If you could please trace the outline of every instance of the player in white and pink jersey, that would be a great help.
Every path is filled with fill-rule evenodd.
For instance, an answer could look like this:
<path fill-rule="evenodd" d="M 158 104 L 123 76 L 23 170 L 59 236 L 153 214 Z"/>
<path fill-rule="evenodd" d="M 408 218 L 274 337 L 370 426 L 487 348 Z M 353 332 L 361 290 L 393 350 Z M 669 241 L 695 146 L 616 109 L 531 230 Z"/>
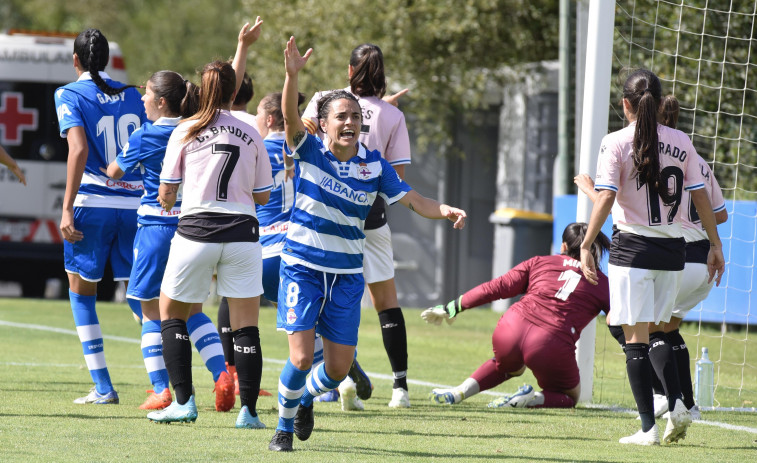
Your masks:
<path fill-rule="evenodd" d="M 375 308 L 378 314 L 384 344 L 394 376 L 393 392 L 389 407 L 410 407 L 407 380 L 407 337 L 404 318 L 398 301 L 394 278 L 394 267 L 391 234 L 386 217 L 384 199 L 378 199 L 373 205 L 365 222 L 364 276 Z M 351 85 L 344 89 L 358 98 L 362 114 L 362 121 L 359 139 L 369 150 L 378 150 L 404 180 L 404 167 L 411 162 L 410 143 L 404 115 L 397 107 L 382 99 L 386 89 L 382 49 L 373 44 L 363 44 L 352 50 L 348 71 Z M 371 389 L 370 382 L 356 361 L 345 384 L 340 389 L 355 397 L 349 378 L 357 380 L 357 396 L 363 399 L 370 397 Z M 317 114 L 317 102 L 329 92 L 317 92 L 302 115 L 303 122 L 311 134 L 324 135 L 318 128 L 318 118 L 326 116 Z M 343 409 L 362 409 L 362 404 L 356 399 L 345 400 L 342 396 Z"/>
<path fill-rule="evenodd" d="M 680 207 L 683 188 L 689 190 L 711 243 L 708 259 L 710 280 L 717 274 L 718 283 L 724 269 L 724 261 L 714 216 L 694 154 L 694 147 L 685 134 L 657 123 L 662 96 L 660 80 L 650 71 L 641 69 L 632 73 L 626 81 L 623 90 L 623 112 L 631 124 L 627 127 L 604 137 L 598 159 L 596 187 L 598 192 L 586 236 L 581 246 L 582 271 L 590 282 L 596 282 L 596 264 L 589 248 L 612 209 L 614 230 L 608 270 L 611 303 L 610 324 L 622 325 L 626 340 L 627 371 L 641 419 L 641 430 L 634 435 L 620 439 L 620 443 L 653 445 L 661 443 L 652 408 L 651 366 L 661 374 L 671 410 L 663 440 L 668 443 L 684 438 L 691 421 L 691 414 L 683 403 L 671 347 L 665 340 L 663 326 L 670 318 L 685 261 L 685 242 L 682 236 Z"/>
<path fill-rule="evenodd" d="M 691 380 L 689 351 L 679 331 L 680 323 L 690 309 L 703 300 L 708 294 L 714 282 L 708 279 L 707 260 L 710 244 L 706 233 L 703 229 L 696 209 L 688 191 L 684 190 L 681 200 L 682 208 L 682 231 L 686 244 L 686 263 L 670 321 L 665 324 L 664 330 L 667 342 L 672 345 L 684 404 L 691 411 L 693 419 L 699 419 L 699 411 L 694 402 Z M 728 216 L 722 192 L 708 164 L 697 155 L 696 162 L 703 178 L 705 189 L 710 199 L 717 224 L 725 222 Z M 669 95 L 662 99 L 660 114 L 660 123 L 672 128 L 676 128 L 680 106 L 675 96 Z M 661 380 L 655 374 L 652 378 L 654 395 L 654 412 L 656 417 L 662 416 L 670 408 Z M 594 183 L 589 176 L 582 174 L 575 177 L 575 184 L 595 202 L 597 196 Z M 610 332 L 625 349 L 626 342 L 622 327 L 615 325 L 609 325 Z"/>
<path fill-rule="evenodd" d="M 198 415 L 192 388 L 191 351 L 186 323 L 190 305 L 204 300 L 207 296 L 213 269 L 218 268 L 218 294 L 228 299 L 235 346 L 235 359 L 240 386 L 241 408 L 236 427 L 265 427 L 258 418 L 255 409 L 262 371 L 262 359 L 258 327 L 259 296 L 262 292 L 262 257 L 254 203 L 266 204 L 272 184 L 268 156 L 254 127 L 235 118 L 229 112 L 236 90 L 236 73 L 228 62 L 215 61 L 205 66 L 202 72 L 200 111 L 175 130 L 169 142 L 164 162 L 159 193 L 160 204 L 168 211 L 172 208 L 181 182 L 185 184 L 182 208 L 177 231 L 174 237 L 161 289 L 160 305 L 164 360 L 177 398 L 168 408 L 148 414 L 148 418 L 157 422 L 194 421 Z M 259 36 L 259 20 L 253 28 Z"/>

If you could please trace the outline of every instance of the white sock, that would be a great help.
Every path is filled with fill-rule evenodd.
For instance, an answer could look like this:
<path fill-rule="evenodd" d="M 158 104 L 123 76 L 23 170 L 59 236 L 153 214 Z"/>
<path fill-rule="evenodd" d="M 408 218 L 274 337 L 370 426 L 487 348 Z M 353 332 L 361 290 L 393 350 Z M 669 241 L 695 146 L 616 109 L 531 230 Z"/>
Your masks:
<path fill-rule="evenodd" d="M 478 382 L 473 378 L 469 377 L 460 385 L 456 389 L 462 393 L 464 399 L 470 398 L 474 395 L 478 394 L 480 391 L 480 386 Z"/>

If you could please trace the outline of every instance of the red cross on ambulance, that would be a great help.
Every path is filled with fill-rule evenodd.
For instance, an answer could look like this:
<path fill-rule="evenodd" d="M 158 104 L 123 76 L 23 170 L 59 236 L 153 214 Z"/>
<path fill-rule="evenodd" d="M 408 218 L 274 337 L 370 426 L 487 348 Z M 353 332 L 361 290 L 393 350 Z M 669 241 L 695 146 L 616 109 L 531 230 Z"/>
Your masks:
<path fill-rule="evenodd" d="M 8 146 L 14 146 L 21 145 L 22 141 L 22 132 L 25 130 L 36 131 L 38 127 L 38 110 L 35 108 L 24 108 L 23 104 L 24 94 L 19 92 L 4 92 L 0 97 L 0 144 Z"/>

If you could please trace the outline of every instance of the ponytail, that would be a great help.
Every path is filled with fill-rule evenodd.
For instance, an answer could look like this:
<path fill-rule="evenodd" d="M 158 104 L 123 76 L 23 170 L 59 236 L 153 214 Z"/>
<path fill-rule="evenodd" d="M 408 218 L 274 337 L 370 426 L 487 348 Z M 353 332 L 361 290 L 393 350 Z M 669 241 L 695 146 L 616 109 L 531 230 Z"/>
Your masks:
<path fill-rule="evenodd" d="M 386 83 L 384 69 L 383 55 L 381 50 L 378 46 L 368 43 L 356 47 L 352 52 L 350 59 L 350 64 L 353 70 L 350 80 L 350 86 L 352 93 L 360 97 L 364 97 L 375 96 L 381 99 L 384 95 L 386 90 Z"/>
<path fill-rule="evenodd" d="M 199 104 L 199 111 L 187 120 L 197 121 L 197 123 L 191 126 L 182 141 L 186 143 L 197 136 L 209 126 L 215 123 L 219 115 L 218 111 L 231 103 L 236 87 L 236 77 L 234 69 L 228 62 L 215 61 L 206 65 L 201 72 L 201 82 Z"/>
<path fill-rule="evenodd" d="M 670 193 L 668 185 L 660 185 L 660 164 L 657 126 L 658 109 L 660 108 L 662 88 L 658 77 L 649 70 L 641 69 L 634 72 L 627 78 L 623 90 L 623 97 L 631 104 L 631 111 L 636 117 L 636 123 L 633 141 L 633 159 L 637 177 L 642 185 L 646 184 L 652 186 L 666 205 L 672 205 L 675 201 L 674 195 Z"/>
<path fill-rule="evenodd" d="M 568 225 L 564 230 L 562 236 L 562 242 L 566 244 L 567 248 L 564 254 L 577 260 L 581 260 L 580 252 L 580 248 L 586 234 L 588 227 L 586 223 L 575 222 Z M 603 254 L 609 251 L 611 243 L 607 236 L 600 230 L 597 236 L 591 246 L 591 252 L 598 267 Z"/>
<path fill-rule="evenodd" d="M 104 70 L 109 60 L 109 47 L 108 42 L 104 35 L 97 29 L 87 29 L 79 34 L 75 40 L 74 45 L 74 53 L 76 54 L 83 69 L 90 73 L 92 80 L 102 92 L 108 95 L 116 95 L 129 88 L 133 88 L 133 85 L 124 86 L 116 89 L 107 84 L 100 75 L 100 72 Z"/>
<path fill-rule="evenodd" d="M 153 74 L 148 81 L 157 100 L 163 97 L 168 107 L 168 112 L 172 117 L 180 116 L 184 118 L 190 117 L 197 112 L 199 105 L 199 89 L 192 83 L 186 80 L 179 74 L 173 71 L 158 71 Z"/>
<path fill-rule="evenodd" d="M 660 123 L 674 129 L 677 128 L 678 119 L 680 111 L 680 106 L 676 97 L 672 95 L 663 96 L 662 102 L 660 107 L 659 120 Z"/>

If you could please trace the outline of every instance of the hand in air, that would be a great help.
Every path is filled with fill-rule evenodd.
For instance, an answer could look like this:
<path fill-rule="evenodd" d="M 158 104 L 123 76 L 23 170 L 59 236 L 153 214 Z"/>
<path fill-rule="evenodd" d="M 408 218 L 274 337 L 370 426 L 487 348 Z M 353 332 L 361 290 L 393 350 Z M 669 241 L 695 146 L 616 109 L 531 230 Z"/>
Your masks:
<path fill-rule="evenodd" d="M 587 174 L 580 174 L 574 177 L 574 182 L 581 191 L 588 195 L 592 192 L 594 192 L 594 187 L 595 185 L 593 179 Z"/>
<path fill-rule="evenodd" d="M 292 36 L 286 44 L 285 55 L 285 67 L 287 74 L 293 75 L 298 73 L 306 64 L 312 52 L 312 48 L 307 50 L 305 54 L 301 55 L 297 47 L 294 36 Z"/>
<path fill-rule="evenodd" d="M 399 99 L 407 93 L 409 92 L 409 88 L 404 88 L 406 89 L 401 90 L 398 92 L 391 95 L 387 95 L 382 98 L 382 100 L 391 104 L 396 107 L 398 107 L 399 101 Z"/>
<path fill-rule="evenodd" d="M 254 24 L 251 28 L 249 22 L 245 23 L 245 24 L 240 31 L 238 37 L 238 42 L 244 46 L 244 47 L 248 47 L 254 43 L 260 36 L 262 31 L 261 26 L 263 22 L 258 15 Z"/>

